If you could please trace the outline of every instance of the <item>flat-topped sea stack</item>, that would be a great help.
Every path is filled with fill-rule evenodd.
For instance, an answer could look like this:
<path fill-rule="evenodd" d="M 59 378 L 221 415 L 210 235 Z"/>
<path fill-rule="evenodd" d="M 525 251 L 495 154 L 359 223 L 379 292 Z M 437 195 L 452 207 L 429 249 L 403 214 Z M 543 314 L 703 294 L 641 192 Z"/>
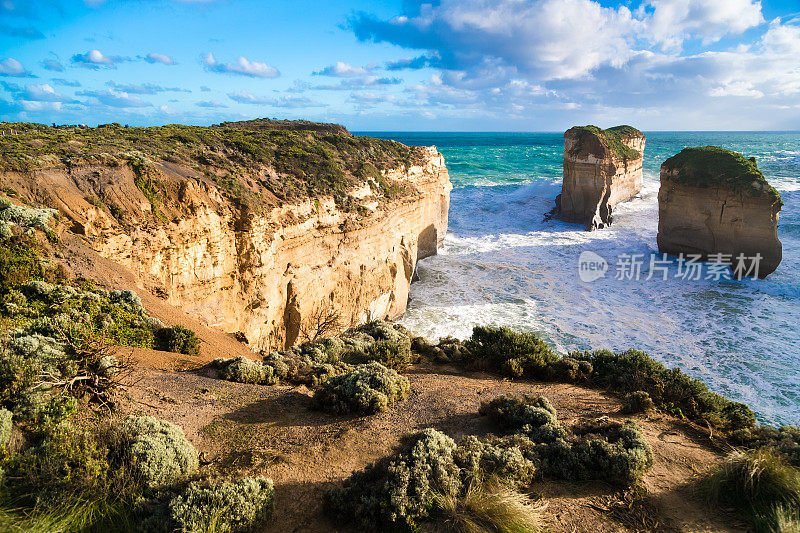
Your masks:
<path fill-rule="evenodd" d="M 642 167 L 645 138 L 642 132 L 630 126 L 617 126 L 604 130 L 592 125 L 571 127 L 565 134 L 562 192 L 556 200 L 559 216 L 562 220 L 584 224 L 589 230 L 602 228 L 612 223 L 612 208 L 617 204 L 631 199 L 640 192 L 642 185 Z"/>
<path fill-rule="evenodd" d="M 777 268 L 782 258 L 782 246 L 777 235 L 778 214 L 782 207 L 781 194 L 767 183 L 754 158 L 748 159 L 736 152 L 713 146 L 686 149 L 662 163 L 660 176 L 658 245 L 661 252 L 671 254 L 699 254 L 707 261 L 710 255 L 723 254 L 731 257 L 730 263 L 736 274 L 753 276 L 755 271 L 737 271 L 739 255 L 748 259 L 761 255 L 757 265 L 750 259 L 741 266 L 748 270 L 757 266 L 759 277 L 764 278 Z"/>

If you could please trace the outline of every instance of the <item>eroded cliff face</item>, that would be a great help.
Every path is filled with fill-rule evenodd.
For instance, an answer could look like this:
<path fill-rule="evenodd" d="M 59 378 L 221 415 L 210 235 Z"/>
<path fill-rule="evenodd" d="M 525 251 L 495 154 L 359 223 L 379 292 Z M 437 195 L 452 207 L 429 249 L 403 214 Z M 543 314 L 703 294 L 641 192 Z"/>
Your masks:
<path fill-rule="evenodd" d="M 339 330 L 370 319 L 397 319 L 405 310 L 417 260 L 435 254 L 446 233 L 451 185 L 443 157 L 433 148 L 419 148 L 411 163 L 380 171 L 380 178 L 403 189 L 390 197 L 374 179 L 366 179 L 341 194 L 286 201 L 274 199 L 256 206 L 227 195 L 214 177 L 190 166 L 162 161 L 152 163 L 162 201 L 153 203 L 136 184 L 141 175 L 129 164 L 106 164 L 100 160 L 90 163 L 45 166 L 25 173 L 3 172 L 2 183 L 18 190 L 26 201 L 57 207 L 72 227 L 96 252 L 139 273 L 142 285 L 185 312 L 229 333 L 243 333 L 252 349 L 284 348 L 301 340 L 301 326 L 319 314 L 334 311 L 338 316 Z M 243 187 L 258 191 L 260 180 L 275 179 L 274 171 L 266 167 L 256 174 L 240 177 Z"/>
<path fill-rule="evenodd" d="M 659 206 L 659 221 L 657 241 L 660 252 L 674 255 L 685 254 L 698 254 L 704 262 L 712 254 L 730 264 L 736 274 L 752 276 L 756 274 L 763 279 L 777 268 L 782 258 L 782 246 L 777 234 L 778 217 L 782 206 L 781 198 L 772 193 L 766 181 L 745 182 L 746 187 L 735 187 L 730 184 L 734 180 L 705 179 L 694 170 L 687 176 L 687 165 L 673 165 L 666 161 L 661 169 L 661 185 L 658 196 Z M 725 161 L 710 162 L 710 168 L 723 168 Z M 760 254 L 761 259 L 756 264 L 750 259 Z M 745 259 L 740 266 L 737 258 L 741 255 Z"/>
<path fill-rule="evenodd" d="M 584 224 L 588 230 L 603 228 L 613 222 L 612 211 L 615 205 L 631 199 L 642 190 L 642 167 L 645 138 L 639 131 L 629 127 L 620 127 L 603 130 L 591 127 L 573 127 L 565 133 L 562 192 L 556 200 L 559 219 Z"/>

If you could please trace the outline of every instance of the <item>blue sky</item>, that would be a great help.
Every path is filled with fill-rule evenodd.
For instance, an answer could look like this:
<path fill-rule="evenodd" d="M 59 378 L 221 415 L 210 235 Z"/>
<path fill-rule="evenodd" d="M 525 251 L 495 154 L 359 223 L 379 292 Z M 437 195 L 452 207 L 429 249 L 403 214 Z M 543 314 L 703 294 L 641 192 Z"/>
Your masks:
<path fill-rule="evenodd" d="M 648 130 L 800 130 L 800 0 L 650 0 L 623 2 L 580 0 L 309 1 L 201 0 L 0 0 L 0 120 L 68 123 L 154 125 L 169 123 L 206 124 L 257 117 L 303 118 L 341 123 L 354 130 L 527 131 L 562 130 L 574 124 L 595 123 L 603 127 L 626 122 Z"/>

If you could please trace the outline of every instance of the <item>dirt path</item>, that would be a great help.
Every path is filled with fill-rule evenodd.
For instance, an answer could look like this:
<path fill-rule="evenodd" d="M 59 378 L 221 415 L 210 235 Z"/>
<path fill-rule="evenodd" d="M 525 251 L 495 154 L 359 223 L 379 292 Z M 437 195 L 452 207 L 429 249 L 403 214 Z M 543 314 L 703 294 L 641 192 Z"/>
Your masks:
<path fill-rule="evenodd" d="M 140 381 L 128 390 L 139 412 L 153 414 L 181 425 L 191 440 L 214 464 L 206 468 L 265 475 L 275 480 L 277 510 L 266 532 L 306 531 L 317 532 L 334 530 L 322 512 L 323 495 L 328 489 L 368 463 L 390 454 L 402 437 L 427 427 L 438 428 L 456 439 L 469 434 L 483 435 L 491 430 L 485 419 L 477 414 L 480 403 L 507 392 L 541 394 L 549 398 L 558 411 L 561 422 L 567 426 L 582 417 L 618 416 L 619 401 L 598 392 L 569 385 L 511 382 L 476 373 L 436 373 L 425 369 L 408 373 L 413 389 L 409 399 L 384 413 L 366 417 L 337 417 L 309 410 L 311 392 L 304 387 L 246 385 L 213 379 L 192 373 L 178 373 L 140 369 Z M 644 480 L 649 495 L 643 500 L 628 501 L 605 483 L 537 482 L 531 489 L 547 503 L 545 514 L 548 531 L 584 531 L 601 532 L 624 531 L 742 531 L 747 528 L 733 517 L 706 509 L 688 485 L 695 475 L 717 462 L 721 456 L 703 442 L 704 437 L 688 425 L 663 415 L 636 418 L 655 454 L 655 464 Z"/>

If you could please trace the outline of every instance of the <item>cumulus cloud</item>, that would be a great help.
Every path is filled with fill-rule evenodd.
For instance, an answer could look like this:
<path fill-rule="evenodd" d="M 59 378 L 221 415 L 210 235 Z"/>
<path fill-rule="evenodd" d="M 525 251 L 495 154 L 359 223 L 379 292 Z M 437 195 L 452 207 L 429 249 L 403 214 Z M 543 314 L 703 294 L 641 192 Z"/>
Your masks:
<path fill-rule="evenodd" d="M 533 74 L 546 79 L 579 77 L 604 64 L 622 65 L 631 54 L 631 38 L 641 25 L 626 7 L 608 8 L 590 0 L 534 0 L 523 3 L 518 0 L 500 0 L 490 3 L 480 0 L 443 0 L 435 5 L 419 2 L 407 2 L 403 15 L 384 20 L 362 13 L 350 19 L 349 25 L 359 39 L 392 43 L 403 47 L 429 51 L 428 57 L 438 57 L 437 67 L 462 71 L 492 61 L 499 67 Z"/>
<path fill-rule="evenodd" d="M 321 76 L 344 77 L 355 77 L 368 75 L 371 71 L 361 67 L 353 67 L 350 63 L 338 62 L 333 65 L 329 65 L 318 71 L 313 72 L 313 75 Z"/>
<path fill-rule="evenodd" d="M 175 65 L 176 63 L 172 57 L 168 55 L 154 52 L 150 52 L 145 58 L 145 61 L 152 64 L 156 63 L 160 63 L 166 65 Z"/>
<path fill-rule="evenodd" d="M 117 68 L 116 67 L 119 62 L 129 61 L 131 59 L 120 56 L 107 56 L 103 54 L 98 50 L 94 49 L 82 54 L 76 54 L 72 56 L 71 61 L 75 64 L 82 67 L 97 70 L 102 68 L 111 69 Z"/>
<path fill-rule="evenodd" d="M 143 100 L 139 97 L 122 91 L 117 91 L 113 89 L 101 91 L 82 91 L 75 94 L 82 96 L 91 97 L 95 99 L 97 103 L 110 107 L 117 108 L 133 108 L 150 107 L 152 104 Z"/>
<path fill-rule="evenodd" d="M 118 91 L 130 94 L 152 95 L 164 92 L 191 92 L 190 90 L 177 87 L 165 87 L 155 84 L 150 83 L 138 84 L 120 84 L 110 80 L 106 85 Z"/>
<path fill-rule="evenodd" d="M 47 84 L 40 84 L 36 85 L 26 85 L 22 95 L 22 98 L 26 100 L 44 102 L 75 102 L 75 99 L 71 97 L 57 93 L 51 85 Z"/>
<path fill-rule="evenodd" d="M 706 44 L 718 41 L 728 35 L 740 34 L 747 30 L 764 22 L 761 3 L 757 0 L 651 0 L 645 5 L 645 11 L 652 9 L 652 13 L 646 18 L 647 30 L 650 38 L 668 48 L 678 48 L 687 38 L 699 38 Z"/>
<path fill-rule="evenodd" d="M 13 58 L 7 58 L 0 61 L 0 76 L 15 77 L 35 77 L 30 73 L 28 72 L 20 62 Z"/>
<path fill-rule="evenodd" d="M 257 78 L 277 78 L 281 73 L 274 67 L 262 62 L 250 61 L 243 56 L 239 57 L 236 63 L 222 63 L 217 61 L 213 54 L 209 52 L 202 57 L 202 63 L 207 71 L 221 73 L 233 74 Z"/>

